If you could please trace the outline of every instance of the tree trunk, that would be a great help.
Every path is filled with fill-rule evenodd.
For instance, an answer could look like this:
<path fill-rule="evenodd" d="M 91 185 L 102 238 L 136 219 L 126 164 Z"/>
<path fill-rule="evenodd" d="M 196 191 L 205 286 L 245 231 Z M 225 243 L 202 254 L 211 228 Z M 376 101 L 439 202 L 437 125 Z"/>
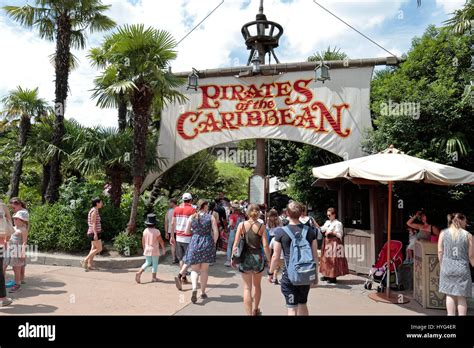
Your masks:
<path fill-rule="evenodd" d="M 136 229 L 136 215 L 137 213 L 141 186 L 143 182 L 145 167 L 146 144 L 151 107 L 154 95 L 148 86 L 142 82 L 137 82 L 137 91 L 132 97 L 131 103 L 134 112 L 133 135 L 133 152 L 132 171 L 134 186 L 133 199 L 131 213 L 127 228 L 128 234 L 133 234 Z"/>
<path fill-rule="evenodd" d="M 68 81 L 70 65 L 70 53 L 71 31 L 71 25 L 69 15 L 62 13 L 58 19 L 56 38 L 55 77 L 55 119 L 52 139 L 52 143 L 55 147 L 60 148 L 64 134 L 64 118 L 65 106 L 68 90 Z M 53 203 L 57 201 L 59 197 L 59 187 L 61 183 L 61 154 L 57 151 L 51 160 L 51 170 L 49 183 L 46 194 L 46 199 L 49 203 Z"/>
<path fill-rule="evenodd" d="M 120 92 L 119 96 L 118 115 L 118 126 L 119 132 L 124 132 L 127 126 L 127 118 L 126 120 L 127 112 L 127 103 L 125 99 L 124 100 L 124 96 L 123 92 Z"/>
<path fill-rule="evenodd" d="M 51 167 L 49 162 L 45 165 L 43 165 L 43 172 L 42 189 L 41 193 L 42 199 L 42 204 L 45 204 L 46 202 L 46 193 L 50 178 Z"/>
<path fill-rule="evenodd" d="M 146 213 L 148 214 L 153 212 L 153 207 L 161 191 L 161 187 L 160 185 L 162 178 L 161 176 L 155 180 L 152 191 L 151 192 L 150 197 L 146 205 Z"/>
<path fill-rule="evenodd" d="M 132 204 L 130 218 L 127 228 L 128 235 L 129 234 L 134 234 L 136 231 L 136 220 L 137 216 L 140 193 L 141 186 L 143 182 L 143 177 L 139 176 L 135 176 L 133 179 L 134 187 Z"/>
<path fill-rule="evenodd" d="M 119 209 L 121 204 L 122 187 L 123 177 L 123 169 L 118 166 L 112 166 L 105 171 L 107 175 L 110 180 L 111 185 L 110 192 L 110 196 L 112 203 L 115 208 Z"/>
<path fill-rule="evenodd" d="M 15 156 L 14 166 L 12 172 L 10 189 L 9 196 L 10 199 L 19 195 L 19 190 L 20 180 L 22 172 L 23 160 L 23 151 L 25 146 L 26 146 L 28 134 L 30 130 L 31 125 L 29 116 L 23 115 L 20 120 L 19 131 L 19 143 L 20 153 L 16 153 Z"/>

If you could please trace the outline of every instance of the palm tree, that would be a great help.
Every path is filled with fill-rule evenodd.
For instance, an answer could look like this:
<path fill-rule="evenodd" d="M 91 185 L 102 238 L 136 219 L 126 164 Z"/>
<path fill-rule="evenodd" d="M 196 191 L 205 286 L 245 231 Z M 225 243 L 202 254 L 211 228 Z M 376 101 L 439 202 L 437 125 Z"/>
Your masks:
<path fill-rule="evenodd" d="M 159 110 L 165 102 L 184 101 L 184 96 L 174 89 L 184 83 L 184 80 L 173 75 L 168 69 L 168 63 L 176 58 L 176 42 L 168 32 L 151 28 L 145 29 L 144 25 L 124 25 L 115 33 L 107 37 L 101 47 L 109 47 L 107 51 L 103 52 L 104 60 L 108 63 L 102 74 L 95 81 L 95 86 L 93 97 L 98 99 L 98 105 L 105 107 L 115 105 L 117 97 L 121 92 L 130 101 L 133 112 L 133 147 L 132 170 L 134 191 L 129 223 L 127 229 L 129 233 L 134 233 L 136 229 L 136 218 L 141 188 L 145 174 L 146 146 L 147 136 L 153 110 Z"/>
<path fill-rule="evenodd" d="M 328 48 L 319 52 L 317 52 L 308 58 L 308 62 L 326 60 L 326 61 L 333 60 L 343 60 L 347 58 L 348 58 L 347 54 L 343 52 L 341 52 L 339 48 L 335 47 L 332 50 L 330 46 L 328 46 Z"/>
<path fill-rule="evenodd" d="M 120 91 L 115 97 L 110 99 L 108 104 L 102 104 L 98 102 L 98 106 L 105 107 L 114 107 L 118 109 L 118 126 L 119 132 L 124 132 L 127 126 L 127 116 L 129 101 L 126 97 L 124 92 Z M 108 63 L 106 53 L 111 48 L 107 46 L 112 42 L 108 41 L 109 42 L 104 42 L 103 46 L 91 49 L 88 56 L 93 67 L 97 67 L 102 69 L 106 68 Z M 108 78 L 112 80 L 100 79 L 95 81 L 97 89 L 105 89 L 114 83 L 121 80 L 123 77 L 121 72 L 119 70 L 117 76 L 108 76 Z"/>
<path fill-rule="evenodd" d="M 453 17 L 445 21 L 446 26 L 456 34 L 461 35 L 472 30 L 472 22 L 474 19 L 474 0 L 467 0 L 463 8 L 457 10 L 453 13 Z"/>
<path fill-rule="evenodd" d="M 4 6 L 3 8 L 9 16 L 27 28 L 36 28 L 41 38 L 56 42 L 56 50 L 54 55 L 55 67 L 55 120 L 52 144 L 56 147 L 60 147 L 64 133 L 64 113 L 68 90 L 68 81 L 72 58 L 70 48 L 84 49 L 86 45 L 86 31 L 93 32 L 107 30 L 115 27 L 115 22 L 103 14 L 111 5 L 103 5 L 101 0 L 82 0 L 78 1 L 66 0 L 35 0 L 37 8 L 30 5 L 19 6 Z M 46 196 L 49 203 L 57 201 L 61 176 L 60 172 L 61 166 L 61 156 L 57 152 L 51 161 L 51 174 Z"/>
<path fill-rule="evenodd" d="M 66 141 L 71 141 L 74 145 L 75 150 L 71 154 L 69 159 L 71 164 L 85 175 L 89 175 L 101 172 L 105 173 L 111 185 L 110 191 L 112 203 L 116 208 L 120 208 L 122 192 L 122 183 L 126 174 L 130 169 L 130 165 L 128 159 L 128 154 L 130 154 L 132 149 L 132 131 L 128 129 L 118 132 L 116 128 L 109 128 L 95 127 L 97 128 L 87 129 L 82 133 L 64 137 Z"/>
<path fill-rule="evenodd" d="M 15 90 L 10 91 L 9 95 L 8 95 L 1 100 L 4 105 L 3 115 L 6 120 L 16 123 L 19 121 L 19 127 L 18 146 L 21 152 L 16 155 L 11 176 L 11 180 L 9 194 L 10 199 L 19 195 L 19 187 L 23 166 L 23 154 L 31 127 L 31 122 L 35 117 L 39 117 L 45 114 L 48 109 L 47 102 L 43 99 L 39 98 L 38 93 L 38 88 L 33 89 L 29 89 L 18 86 Z"/>

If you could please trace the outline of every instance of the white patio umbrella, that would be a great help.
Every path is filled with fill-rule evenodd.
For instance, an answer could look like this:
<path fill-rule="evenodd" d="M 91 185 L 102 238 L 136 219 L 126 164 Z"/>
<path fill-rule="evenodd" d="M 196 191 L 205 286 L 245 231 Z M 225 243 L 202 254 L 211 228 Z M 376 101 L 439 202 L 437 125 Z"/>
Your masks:
<path fill-rule="evenodd" d="M 388 244 L 390 244 L 391 238 L 392 187 L 394 181 L 402 181 L 421 182 L 439 185 L 450 185 L 467 184 L 474 185 L 474 173 L 472 172 L 406 155 L 402 151 L 395 149 L 392 145 L 386 150 L 376 154 L 341 162 L 319 167 L 313 168 L 313 176 L 321 180 L 329 180 L 343 178 L 357 182 L 362 182 L 365 180 L 376 181 L 384 184 L 388 184 L 388 223 L 387 234 Z M 387 300 L 390 296 L 390 277 L 388 277 L 387 292 Z M 387 259 L 388 265 L 390 265 L 390 248 L 388 248 Z"/>

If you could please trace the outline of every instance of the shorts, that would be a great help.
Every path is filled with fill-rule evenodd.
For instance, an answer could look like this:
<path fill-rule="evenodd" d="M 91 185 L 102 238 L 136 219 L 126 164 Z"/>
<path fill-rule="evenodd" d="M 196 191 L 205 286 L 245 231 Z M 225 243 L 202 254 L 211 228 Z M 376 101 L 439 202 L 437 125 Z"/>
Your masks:
<path fill-rule="evenodd" d="M 88 232 L 87 237 L 91 242 L 94 241 L 94 235 L 93 233 L 89 233 Z M 98 236 L 98 240 L 101 240 L 101 233 L 98 233 L 97 236 Z"/>
<path fill-rule="evenodd" d="M 177 242 L 176 243 L 176 256 L 179 261 L 183 261 L 186 254 L 189 243 Z"/>
<path fill-rule="evenodd" d="M 303 305 L 307 303 L 307 300 L 310 288 L 310 285 L 304 285 L 296 286 L 291 283 L 287 275 L 285 271 L 280 282 L 281 287 L 281 291 L 285 298 L 287 308 L 294 308 L 299 305 Z"/>

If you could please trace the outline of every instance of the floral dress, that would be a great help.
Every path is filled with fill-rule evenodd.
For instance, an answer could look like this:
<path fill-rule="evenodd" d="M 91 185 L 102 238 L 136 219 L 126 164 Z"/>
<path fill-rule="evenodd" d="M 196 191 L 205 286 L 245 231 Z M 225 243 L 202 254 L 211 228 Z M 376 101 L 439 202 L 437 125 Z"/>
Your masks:
<path fill-rule="evenodd" d="M 215 263 L 216 259 L 216 249 L 212 234 L 212 215 L 208 214 L 203 214 L 193 218 L 191 223 L 192 237 L 188 247 L 184 262 L 190 265 L 205 263 Z"/>

